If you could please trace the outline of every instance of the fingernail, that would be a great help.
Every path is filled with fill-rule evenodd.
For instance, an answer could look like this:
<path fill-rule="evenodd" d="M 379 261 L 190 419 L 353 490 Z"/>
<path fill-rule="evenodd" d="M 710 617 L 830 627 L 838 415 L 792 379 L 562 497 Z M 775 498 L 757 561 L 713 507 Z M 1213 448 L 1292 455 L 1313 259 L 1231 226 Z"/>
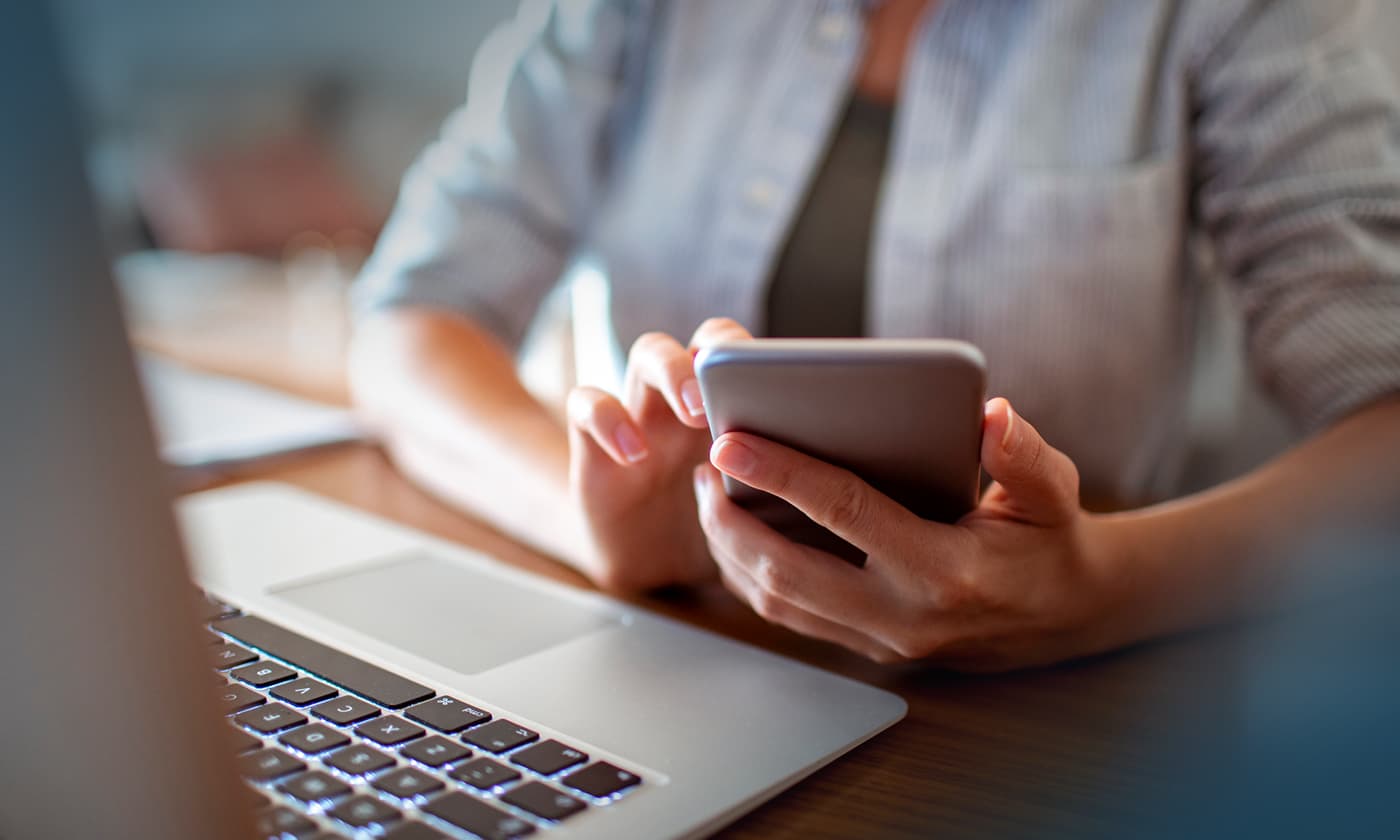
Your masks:
<path fill-rule="evenodd" d="M 613 436 L 618 449 L 629 463 L 635 463 L 646 457 L 647 453 L 646 447 L 640 438 L 630 426 L 624 424 L 618 427 Z"/>
<path fill-rule="evenodd" d="M 683 383 L 680 390 L 682 402 L 692 417 L 698 417 L 704 415 L 705 411 L 698 381 L 694 379 L 690 379 Z"/>
<path fill-rule="evenodd" d="M 711 461 L 719 469 L 729 475 L 741 478 L 748 476 L 754 471 L 757 465 L 757 456 L 751 449 L 734 441 L 722 439 L 716 443 L 711 452 Z"/>
<path fill-rule="evenodd" d="M 1008 448 L 1016 421 L 1016 414 L 1008 402 L 1006 411 L 1007 417 L 1006 425 L 1001 440 L 1001 446 L 1004 450 Z"/>

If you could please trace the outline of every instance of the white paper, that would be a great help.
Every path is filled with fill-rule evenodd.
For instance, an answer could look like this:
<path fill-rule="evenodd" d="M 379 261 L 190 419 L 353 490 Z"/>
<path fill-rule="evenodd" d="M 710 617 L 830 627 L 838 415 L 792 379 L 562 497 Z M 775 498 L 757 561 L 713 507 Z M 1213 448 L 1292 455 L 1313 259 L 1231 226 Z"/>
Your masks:
<path fill-rule="evenodd" d="M 170 464 L 185 467 L 200 467 L 252 460 L 307 448 L 362 438 L 362 434 L 349 410 L 292 396 L 237 379 L 200 372 L 148 354 L 139 354 L 138 362 L 162 456 Z"/>

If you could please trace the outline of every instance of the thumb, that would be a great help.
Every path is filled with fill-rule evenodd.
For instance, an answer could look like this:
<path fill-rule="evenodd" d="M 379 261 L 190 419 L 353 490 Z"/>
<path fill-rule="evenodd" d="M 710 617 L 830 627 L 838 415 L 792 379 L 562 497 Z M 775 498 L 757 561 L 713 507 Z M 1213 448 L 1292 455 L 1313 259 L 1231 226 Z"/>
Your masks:
<path fill-rule="evenodd" d="M 994 398 L 985 405 L 981 456 L 983 468 L 997 484 L 984 498 L 984 505 L 994 505 L 1013 517 L 1033 524 L 1051 526 L 1070 521 L 1079 511 L 1079 476 L 1076 468 L 1068 456 L 1047 444 L 1033 426 L 1015 412 L 1005 398 Z"/>

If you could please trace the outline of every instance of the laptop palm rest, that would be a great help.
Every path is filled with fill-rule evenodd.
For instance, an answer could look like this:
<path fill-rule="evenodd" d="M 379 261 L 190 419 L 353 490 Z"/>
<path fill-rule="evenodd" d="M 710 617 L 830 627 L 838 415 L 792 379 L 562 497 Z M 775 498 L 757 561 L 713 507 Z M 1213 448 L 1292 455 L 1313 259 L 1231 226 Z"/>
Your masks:
<path fill-rule="evenodd" d="M 546 598 L 507 579 L 484 575 L 424 552 L 416 552 L 273 590 L 271 594 L 345 627 L 462 674 L 476 674 L 617 624 L 617 613 L 558 598 Z M 409 599 L 414 605 L 409 619 L 401 605 Z"/>

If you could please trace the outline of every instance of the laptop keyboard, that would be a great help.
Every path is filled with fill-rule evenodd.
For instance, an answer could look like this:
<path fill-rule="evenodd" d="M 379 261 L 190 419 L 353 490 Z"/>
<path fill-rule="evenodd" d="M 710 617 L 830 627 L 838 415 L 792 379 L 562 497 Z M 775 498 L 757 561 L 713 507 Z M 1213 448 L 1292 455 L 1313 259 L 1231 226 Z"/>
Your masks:
<path fill-rule="evenodd" d="M 240 771 L 249 788 L 261 835 L 274 838 L 385 837 L 394 840 L 429 840 L 447 837 L 516 838 L 544 831 L 593 808 L 607 807 L 643 785 L 639 774 L 590 757 L 587 752 L 454 697 L 436 694 L 434 690 L 212 599 L 201 603 L 208 629 L 209 650 Z"/>

